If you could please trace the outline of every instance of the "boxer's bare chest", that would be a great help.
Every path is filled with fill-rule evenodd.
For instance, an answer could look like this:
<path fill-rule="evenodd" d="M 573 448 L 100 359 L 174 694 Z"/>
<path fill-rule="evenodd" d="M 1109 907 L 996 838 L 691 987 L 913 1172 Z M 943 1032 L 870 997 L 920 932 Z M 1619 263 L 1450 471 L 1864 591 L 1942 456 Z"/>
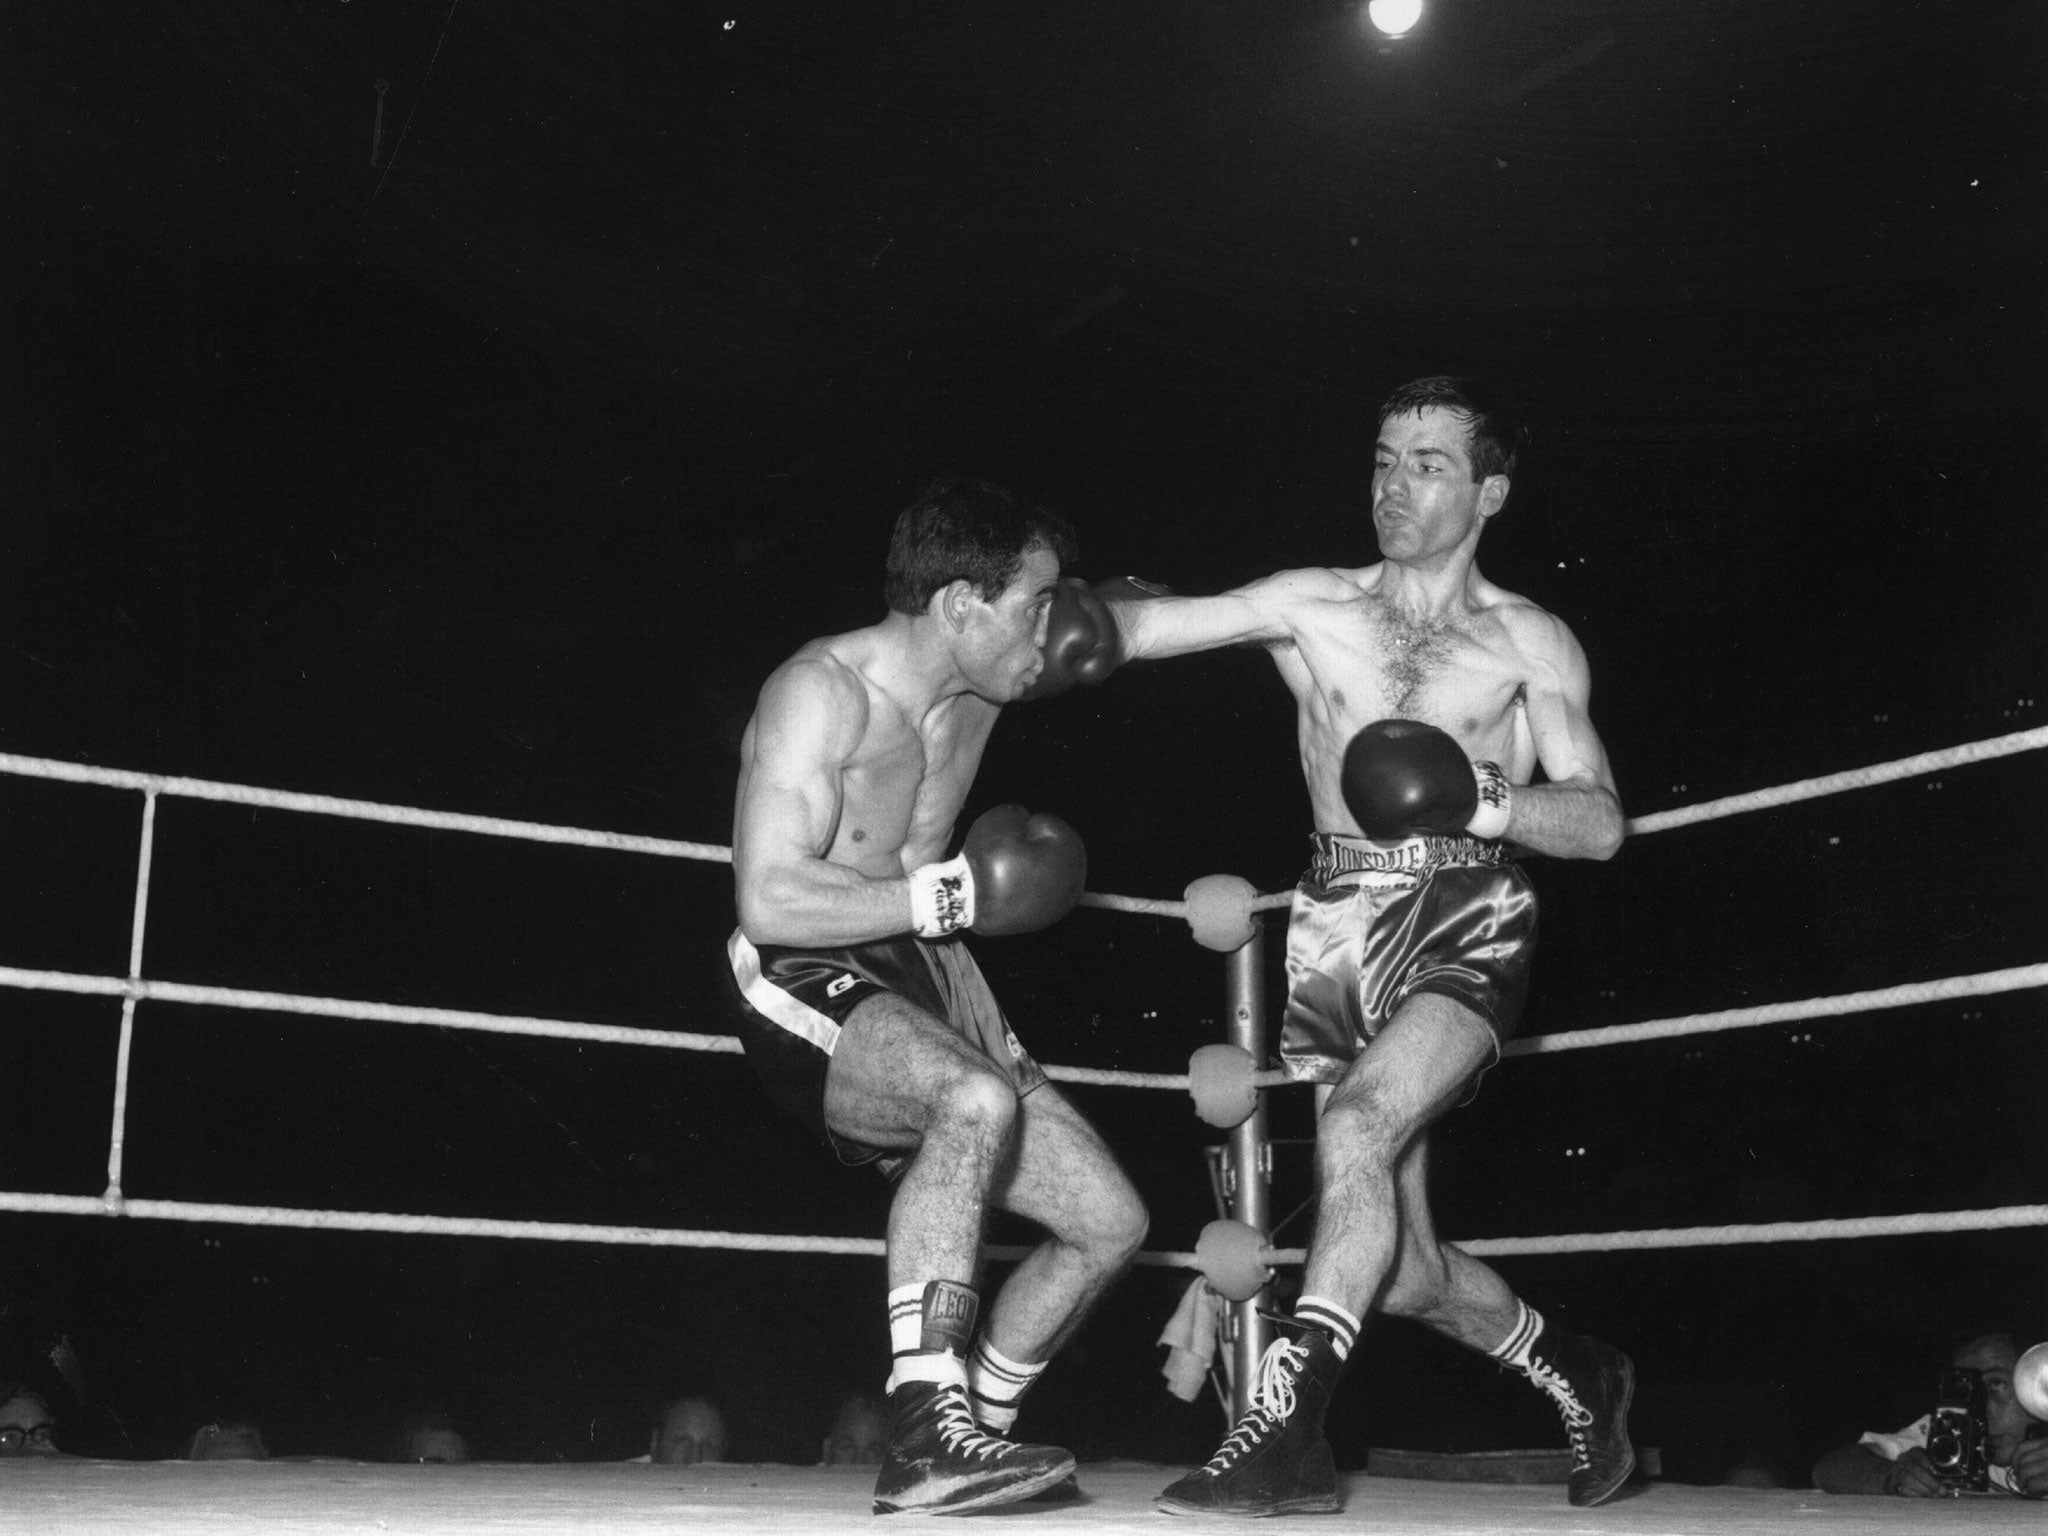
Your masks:
<path fill-rule="evenodd" d="M 1300 658 L 1296 689 L 1305 707 L 1305 727 L 1337 749 L 1364 725 L 1385 717 L 1421 720 L 1443 727 L 1473 751 L 1488 748 L 1509 733 L 1514 710 L 1526 698 L 1524 667 L 1498 620 L 1484 613 L 1422 619 L 1364 594 L 1358 601 L 1332 605 L 1325 621 L 1306 630 L 1298 640 Z"/>
<path fill-rule="evenodd" d="M 872 711 L 860 748 L 841 773 L 842 805 L 836 844 L 849 863 L 892 865 L 901 853 L 919 860 L 932 856 L 929 845 L 944 838 L 957 816 L 973 780 L 988 730 L 974 709 L 957 707 L 966 701 L 945 701 L 916 721 L 889 707 Z"/>

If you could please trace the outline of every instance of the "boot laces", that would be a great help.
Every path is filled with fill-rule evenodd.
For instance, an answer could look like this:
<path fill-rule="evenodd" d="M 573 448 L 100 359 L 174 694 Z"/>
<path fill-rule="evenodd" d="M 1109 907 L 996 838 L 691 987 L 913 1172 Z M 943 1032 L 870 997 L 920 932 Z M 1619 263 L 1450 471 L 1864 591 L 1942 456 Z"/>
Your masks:
<path fill-rule="evenodd" d="M 1009 1443 L 982 1430 L 974 1419 L 964 1392 L 956 1387 L 940 1392 L 934 1403 L 934 1428 L 942 1444 L 950 1451 L 963 1456 L 987 1458 L 999 1454 Z"/>
<path fill-rule="evenodd" d="M 1309 1351 L 1304 1346 L 1277 1338 L 1266 1350 L 1243 1417 L 1204 1469 L 1222 1473 L 1248 1454 L 1293 1414 L 1296 1404 L 1295 1385 L 1299 1372 L 1305 1367 Z"/>
<path fill-rule="evenodd" d="M 1529 1378 L 1552 1398 L 1558 1408 L 1568 1434 L 1575 1466 L 1583 1467 L 1591 1464 L 1587 1433 L 1594 1420 L 1594 1412 L 1582 1403 L 1568 1379 L 1547 1362 L 1534 1359 L 1528 1369 Z"/>

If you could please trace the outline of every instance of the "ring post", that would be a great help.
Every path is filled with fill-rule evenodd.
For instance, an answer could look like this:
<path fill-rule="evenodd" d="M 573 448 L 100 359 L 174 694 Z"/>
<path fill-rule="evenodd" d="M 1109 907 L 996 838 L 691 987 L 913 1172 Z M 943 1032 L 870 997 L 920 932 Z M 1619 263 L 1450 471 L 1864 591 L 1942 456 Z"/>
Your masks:
<path fill-rule="evenodd" d="M 1230 1216 L 1269 1238 L 1271 1166 L 1265 1094 L 1259 1093 L 1252 1115 L 1231 1131 L 1225 1169 Z M 1251 938 L 1228 955 L 1227 976 L 1230 1041 L 1249 1052 L 1258 1064 L 1266 1060 L 1267 1040 L 1263 985 L 1265 933 L 1260 916 L 1251 917 Z M 1232 1306 L 1232 1422 L 1243 1416 L 1260 1360 L 1271 1339 L 1272 1327 L 1259 1309 L 1269 1301 L 1270 1285 L 1255 1296 Z"/>

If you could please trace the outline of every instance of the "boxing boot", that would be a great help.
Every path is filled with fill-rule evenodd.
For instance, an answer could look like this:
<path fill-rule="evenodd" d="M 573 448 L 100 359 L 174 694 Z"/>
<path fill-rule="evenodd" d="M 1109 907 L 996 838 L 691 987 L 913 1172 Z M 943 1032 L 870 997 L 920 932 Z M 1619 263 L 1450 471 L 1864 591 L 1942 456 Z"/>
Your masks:
<path fill-rule="evenodd" d="M 1523 1371 L 1557 1405 L 1571 1443 L 1572 1468 L 1568 1481 L 1568 1502 L 1574 1507 L 1589 1507 L 1605 1502 L 1621 1489 L 1633 1472 L 1636 1462 L 1626 1423 L 1634 1385 L 1633 1363 L 1626 1354 L 1598 1340 L 1571 1334 L 1546 1322 L 1530 1351 L 1530 1363 Z"/>
<path fill-rule="evenodd" d="M 954 1515 L 1030 1498 L 1072 1478 L 1076 1464 L 1070 1452 L 1054 1447 L 1017 1444 L 981 1430 L 974 1421 L 964 1384 L 907 1381 L 890 1392 L 891 1425 L 889 1445 L 874 1489 L 873 1512 L 879 1514 L 907 1511 Z"/>
<path fill-rule="evenodd" d="M 1324 1416 L 1342 1365 L 1327 1334 L 1319 1329 L 1301 1327 L 1296 1338 L 1278 1337 L 1262 1357 L 1246 1412 L 1209 1462 L 1166 1488 L 1155 1499 L 1155 1506 L 1168 1513 L 1254 1516 L 1336 1512 L 1343 1507 L 1331 1450 L 1323 1434 Z"/>

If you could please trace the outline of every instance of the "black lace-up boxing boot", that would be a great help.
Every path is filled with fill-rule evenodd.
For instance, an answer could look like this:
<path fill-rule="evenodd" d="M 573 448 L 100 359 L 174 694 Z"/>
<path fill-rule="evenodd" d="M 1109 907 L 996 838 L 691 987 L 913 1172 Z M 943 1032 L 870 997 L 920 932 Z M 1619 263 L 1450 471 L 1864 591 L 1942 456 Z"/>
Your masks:
<path fill-rule="evenodd" d="M 1530 1350 L 1531 1360 L 1523 1373 L 1553 1399 L 1563 1419 L 1570 1442 L 1573 1464 L 1568 1483 L 1568 1502 L 1575 1507 L 1595 1506 L 1613 1497 L 1630 1478 L 1637 1463 L 1626 1424 L 1633 1391 L 1634 1371 L 1630 1357 L 1602 1341 L 1571 1334 L 1547 1323 Z"/>
<path fill-rule="evenodd" d="M 961 1513 L 1033 1497 L 1071 1478 L 1076 1467 L 1072 1454 L 1059 1448 L 1018 1444 L 982 1431 L 973 1420 L 964 1385 L 912 1381 L 901 1384 L 890 1394 L 891 1430 L 889 1446 L 876 1484 L 873 1506 L 876 1515 L 896 1512 Z"/>
<path fill-rule="evenodd" d="M 978 1308 L 978 1297 L 971 1287 L 941 1280 L 925 1285 L 919 1348 L 897 1356 L 890 1394 L 891 1420 L 889 1442 L 875 1488 L 873 1510 L 877 1515 L 903 1511 L 954 1514 L 1030 1498 L 1073 1476 L 1074 1456 L 1060 1448 L 1018 1444 L 983 1431 L 972 1416 L 964 1363 Z"/>
<path fill-rule="evenodd" d="M 1324 1416 L 1342 1365 L 1327 1334 L 1318 1329 L 1302 1328 L 1294 1338 L 1277 1338 L 1262 1358 L 1246 1412 L 1206 1466 L 1179 1479 L 1155 1498 L 1155 1506 L 1168 1513 L 1255 1516 L 1335 1512 L 1343 1507 L 1330 1446 L 1323 1434 Z"/>

